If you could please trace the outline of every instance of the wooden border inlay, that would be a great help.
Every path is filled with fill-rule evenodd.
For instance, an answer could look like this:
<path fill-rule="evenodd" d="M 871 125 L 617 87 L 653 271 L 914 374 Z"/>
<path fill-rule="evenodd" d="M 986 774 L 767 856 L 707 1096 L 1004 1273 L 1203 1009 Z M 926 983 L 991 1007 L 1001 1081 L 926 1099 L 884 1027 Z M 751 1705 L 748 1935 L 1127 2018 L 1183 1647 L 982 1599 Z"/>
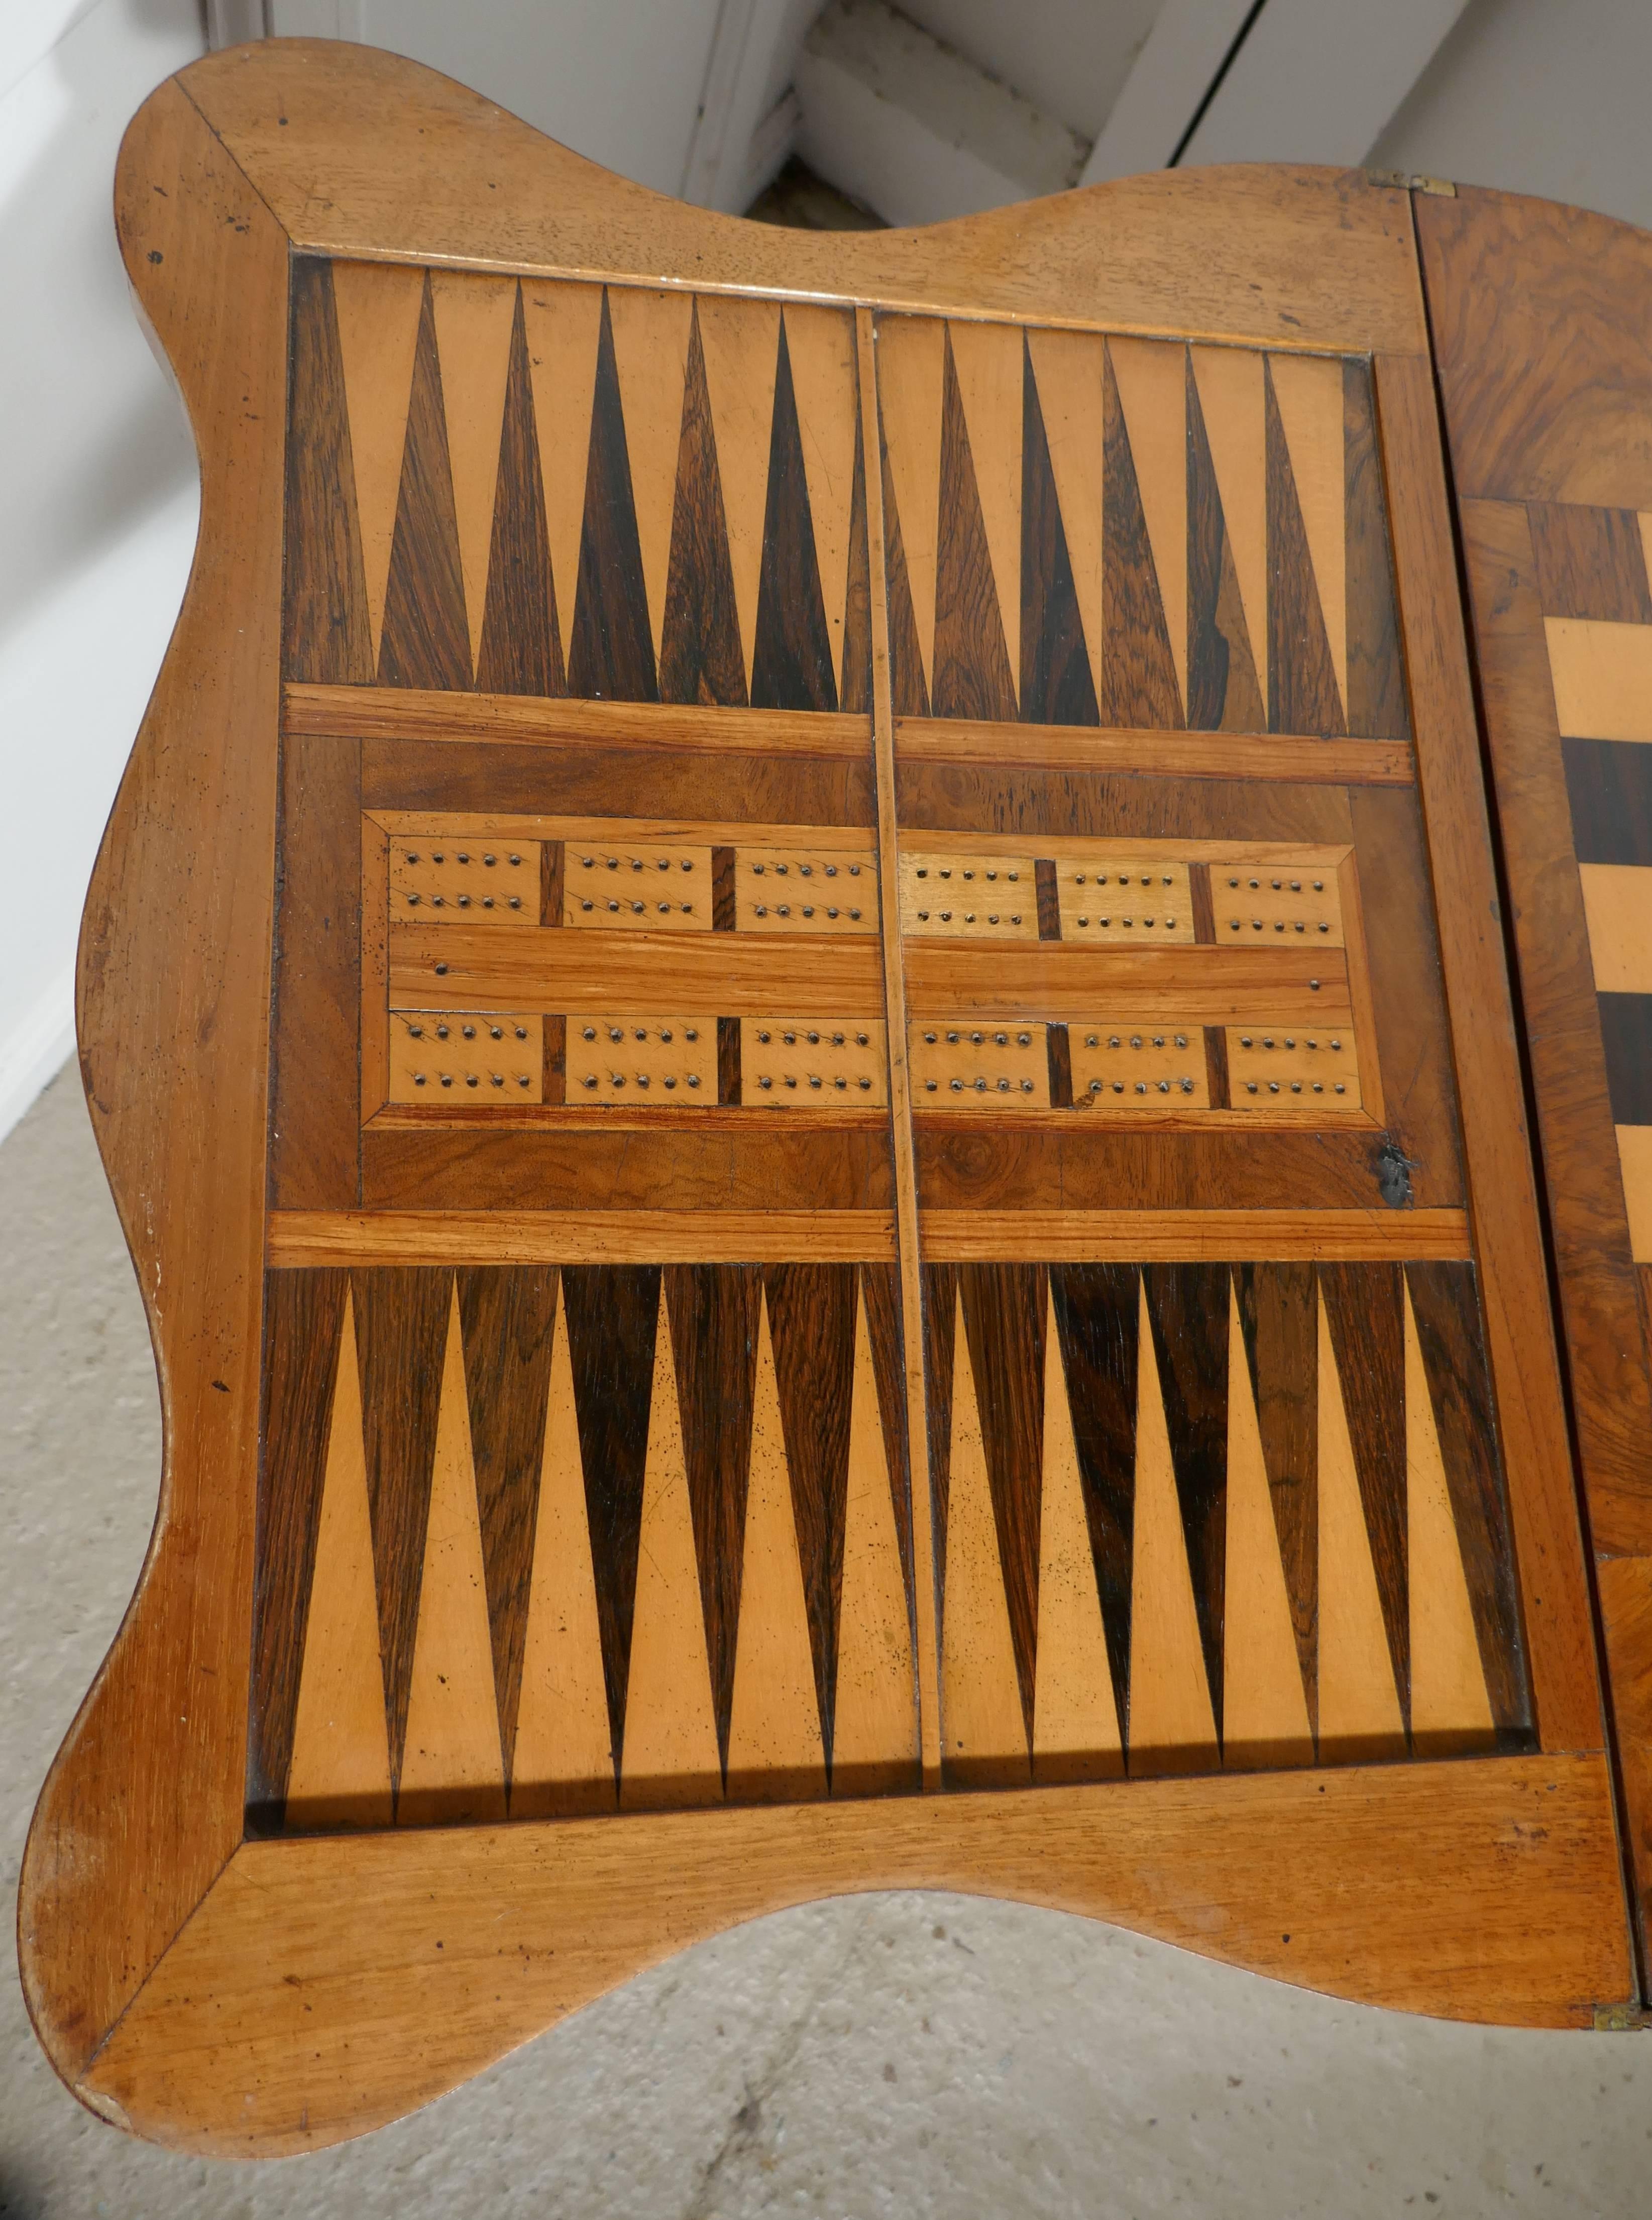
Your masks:
<path fill-rule="evenodd" d="M 1122 776 L 1248 780 L 1330 785 L 1410 785 L 1415 777 L 1412 748 L 1403 740 L 1323 738 L 1281 734 L 1236 734 L 946 719 L 901 718 L 895 723 L 897 751 L 907 763 L 979 764 Z"/>
<path fill-rule="evenodd" d="M 398 1210 L 380 1212 L 275 1212 L 270 1216 L 265 1261 L 274 1269 L 296 1269 L 333 1265 L 689 1263 L 851 1262 L 894 1260 L 896 1253 L 894 1213 L 870 1210 L 739 1212 L 645 1210 L 535 1213 Z"/>
<path fill-rule="evenodd" d="M 387 687 L 346 686 L 289 683 L 283 690 L 284 729 L 296 736 L 379 740 L 447 740 L 539 745 L 584 744 L 601 750 L 623 745 L 720 753 L 866 758 L 872 741 L 868 718 L 844 713 L 734 708 Z"/>
<path fill-rule="evenodd" d="M 940 1780 L 939 1663 L 937 1582 L 928 1463 L 928 1426 L 922 1356 L 923 1343 L 917 1182 L 905 1020 L 907 1004 L 899 892 L 899 853 L 895 776 L 895 727 L 890 669 L 880 408 L 874 315 L 862 308 L 856 316 L 863 462 L 870 548 L 874 720 L 885 997 L 889 1037 L 890 1126 L 894 1155 L 907 1406 L 907 1446 L 913 1553 L 921 1762 L 925 1788 L 938 1789 Z"/>
<path fill-rule="evenodd" d="M 1034 1256 L 1043 1262 L 1235 1262 L 1462 1259 L 1472 1254 L 1467 1214 L 1453 1208 L 1402 1211 L 1333 1209 L 1305 1212 L 1267 1209 L 1152 1211 L 1036 1210 L 1007 1212 L 942 1208 L 926 1209 L 922 1222 L 923 1254 L 929 1262 L 1016 1261 Z"/>

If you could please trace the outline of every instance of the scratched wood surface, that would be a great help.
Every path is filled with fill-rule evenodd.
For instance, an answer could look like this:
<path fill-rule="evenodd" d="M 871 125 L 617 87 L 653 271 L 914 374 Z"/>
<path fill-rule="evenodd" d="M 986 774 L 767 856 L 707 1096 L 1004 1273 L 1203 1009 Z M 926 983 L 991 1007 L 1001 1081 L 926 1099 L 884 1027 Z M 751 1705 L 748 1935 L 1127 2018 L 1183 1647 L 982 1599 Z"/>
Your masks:
<path fill-rule="evenodd" d="M 1377 1893 L 1375 1990 L 1328 1943 L 1294 1961 L 1299 1979 L 1424 2008 L 1564 2023 L 1630 1993 L 1580 1548 L 1543 1293 L 1518 1282 L 1537 1231 L 1511 1040 L 1471 1019 L 1507 984 L 1477 919 L 1491 852 L 1458 711 L 1468 667 L 1437 583 L 1438 456 L 1403 380 L 1427 363 L 1406 196 L 1304 172 L 1318 253 L 1348 265 L 1343 294 L 1268 271 L 1256 298 L 1204 298 L 1178 246 L 1156 278 L 1125 259 L 1064 302 L 1041 271 L 994 291 L 988 218 L 861 268 L 840 244 L 819 301 L 789 298 L 750 231 L 669 211 L 639 277 L 625 190 L 407 64 L 295 46 L 277 122 L 258 59 L 203 64 L 146 110 L 128 145 L 127 199 L 184 176 L 167 135 L 203 109 L 284 212 L 293 247 L 263 375 L 288 381 L 259 464 L 279 490 L 279 548 L 239 652 L 270 723 L 242 727 L 267 785 L 261 913 L 231 939 L 258 1108 L 246 1206 L 223 1222 L 252 1308 L 234 1380 L 252 1398 L 209 1598 L 231 1689 L 201 1825 L 277 1873 L 319 1849 L 340 1924 L 380 1843 L 500 1843 L 506 1865 L 596 1824 L 671 1883 L 673 1827 L 718 1823 L 738 1888 L 707 1895 L 692 1930 L 827 1887 L 902 1877 L 1019 1887 L 966 1814 L 1054 1806 L 1074 1831 L 1232 1818 L 1271 1845 L 1243 1887 L 1239 1961 L 1287 1971 L 1261 1942 L 1318 1782 L 1356 1781 L 1361 1816 L 1319 1879 L 1403 1870 L 1466 1908 L 1510 1815 L 1568 1752 L 1572 1849 L 1533 1868 L 1530 1980 L 1465 1933 L 1448 1977 L 1424 1976 L 1412 1888 Z M 487 2055 L 457 2025 L 415 2061 L 398 2004 L 340 2084 L 261 2061 L 256 2127 L 226 2128 L 216 2081 L 174 2079 L 195 2041 L 152 1970 L 191 1907 L 212 1906 L 211 1984 L 239 1995 L 240 1886 L 161 1854 L 178 1918 L 137 1945 L 78 1906 L 65 1830 L 86 1800 L 118 1828 L 127 1793 L 71 1742 L 41 1803 L 24 1879 L 24 1971 L 48 2049 L 89 2101 L 166 2141 L 277 2150 L 351 2131 L 450 2083 Z M 388 69 L 415 112 L 563 180 L 563 247 L 502 252 L 479 210 L 457 256 L 434 202 L 410 233 L 364 182 L 397 132 L 378 103 Z M 291 206 L 284 147 L 357 115 L 355 169 L 327 237 Z M 1562 627 L 1636 622 L 1589 598 L 1590 546 L 1556 526 L 1549 560 Z M 1197 185 L 1213 234 L 1273 205 L 1285 174 Z M 689 1932 L 642 1939 L 583 1909 L 581 1949 L 623 1974 Z M 1621 707 L 1635 697 L 1587 630 L 1549 642 Z M 1593 888 L 1628 977 L 1645 958 L 1622 884 Z M 1061 1886 L 1059 1900 L 1170 1931 L 1130 1890 Z M 152 1997 L 99 2076 L 85 2067 L 135 1988 Z M 163 1620 L 164 1537 L 128 1650 Z M 434 1918 L 477 1893 L 461 1861 L 430 1899 Z M 1424 1780 L 1436 1821 L 1427 1849 L 1401 1815 Z M 920 1874 L 928 1810 L 964 1814 Z M 580 2000 L 579 1982 L 530 2008 L 536 2026 Z M 1051 234 L 1093 252 L 1087 212 Z"/>

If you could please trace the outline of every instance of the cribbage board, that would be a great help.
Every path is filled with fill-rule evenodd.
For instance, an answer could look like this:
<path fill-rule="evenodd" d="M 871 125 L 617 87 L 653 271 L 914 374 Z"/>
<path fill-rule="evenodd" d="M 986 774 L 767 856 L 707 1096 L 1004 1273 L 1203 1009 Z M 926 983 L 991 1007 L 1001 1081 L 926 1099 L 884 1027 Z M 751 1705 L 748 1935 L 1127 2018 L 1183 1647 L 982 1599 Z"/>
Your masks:
<path fill-rule="evenodd" d="M 138 1604 L 43 1798 L 25 1881 L 25 1967 L 47 2047 L 88 2103 L 162 2138 L 221 2150 L 296 2149 L 393 2116 L 692 1936 L 812 1894 L 901 1883 L 992 1889 L 1093 1912 L 1342 1993 L 1481 2017 L 1562 2023 L 1625 2010 L 1635 1977 L 1407 193 L 1310 171 L 1148 181 L 933 234 L 808 242 L 701 217 L 606 178 L 458 89 L 388 57 L 298 44 L 210 60 L 153 97 L 127 145 L 121 211 L 127 259 L 196 413 L 205 469 L 203 554 L 89 902 L 80 1029 L 90 1095 L 155 1325 L 170 1412 L 165 1514 Z"/>

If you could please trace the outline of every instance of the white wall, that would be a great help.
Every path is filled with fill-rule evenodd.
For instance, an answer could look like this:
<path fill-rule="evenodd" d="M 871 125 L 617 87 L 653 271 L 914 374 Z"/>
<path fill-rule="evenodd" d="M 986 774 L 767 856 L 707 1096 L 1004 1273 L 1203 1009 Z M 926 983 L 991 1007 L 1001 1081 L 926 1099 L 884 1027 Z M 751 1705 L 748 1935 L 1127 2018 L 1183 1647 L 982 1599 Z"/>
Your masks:
<path fill-rule="evenodd" d="M 0 19 L 0 298 L 8 303 L 0 359 L 0 1135 L 6 1131 L 72 1048 L 72 981 L 80 912 L 97 845 L 182 596 L 196 532 L 196 484 L 192 446 L 180 406 L 132 316 L 113 230 L 110 195 L 116 148 L 128 117 L 155 84 L 203 51 L 198 0 L 14 0 Z"/>
<path fill-rule="evenodd" d="M 1652 228 L 1652 0 L 1474 0 L 1370 155 L 1373 166 L 1421 172 L 1576 203 Z"/>
<path fill-rule="evenodd" d="M 1094 139 L 1108 114 L 1160 8 L 1161 0 L 895 0 L 904 12 L 936 38 L 957 47 L 980 67 L 1012 86 L 1041 110 L 1085 138 Z"/>
<path fill-rule="evenodd" d="M 312 34 L 357 39 L 405 55 L 454 76 L 579 153 L 660 191 L 681 192 L 718 16 L 718 0 L 271 0 L 271 27 L 278 34 Z"/>

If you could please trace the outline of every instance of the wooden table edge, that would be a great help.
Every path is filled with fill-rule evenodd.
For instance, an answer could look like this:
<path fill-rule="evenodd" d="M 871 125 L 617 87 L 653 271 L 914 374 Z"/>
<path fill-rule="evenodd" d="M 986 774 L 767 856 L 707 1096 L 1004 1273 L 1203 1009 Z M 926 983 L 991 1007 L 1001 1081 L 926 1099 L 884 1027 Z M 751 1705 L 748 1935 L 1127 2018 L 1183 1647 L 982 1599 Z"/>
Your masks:
<path fill-rule="evenodd" d="M 173 2148 L 221 2157 L 290 2155 L 363 2133 L 435 2097 L 643 1969 L 726 1929 L 802 1902 L 883 1889 L 939 1889 L 1004 1898 L 1109 1922 L 1237 1967 L 1354 2001 L 1477 2023 L 1583 2028 L 1630 2000 L 1633 1987 L 1606 1761 L 1591 1751 L 1299 1773 L 1200 1777 L 786 1806 L 758 1806 L 245 1843 L 75 2086 L 91 2109 Z M 1171 1896 L 1156 1886 L 1171 1869 L 1184 1876 Z"/>

